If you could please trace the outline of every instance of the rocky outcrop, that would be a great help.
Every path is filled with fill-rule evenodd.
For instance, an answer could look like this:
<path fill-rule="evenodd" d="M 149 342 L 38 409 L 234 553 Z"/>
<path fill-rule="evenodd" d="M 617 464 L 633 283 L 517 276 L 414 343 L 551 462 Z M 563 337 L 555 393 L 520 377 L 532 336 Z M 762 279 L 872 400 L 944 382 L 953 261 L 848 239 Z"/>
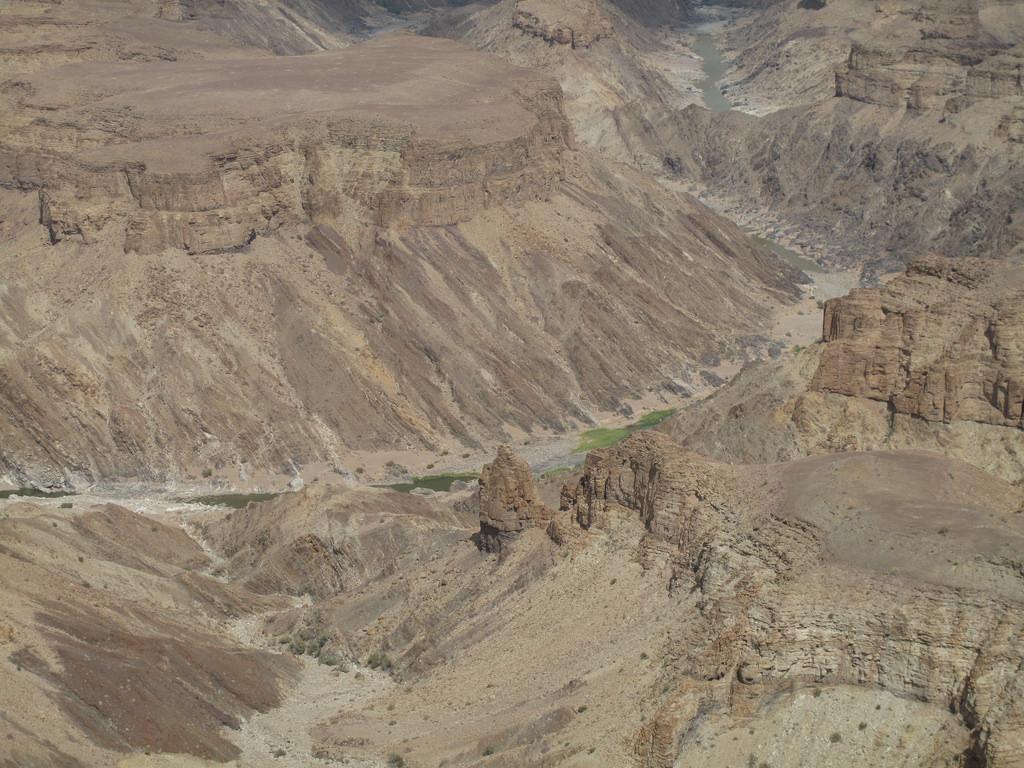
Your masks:
<path fill-rule="evenodd" d="M 36 136 L 60 125 L 62 141 L 27 145 L 21 135 L 9 134 L 0 154 L 4 186 L 40 191 L 40 218 L 52 241 L 123 239 L 125 251 L 152 253 L 172 247 L 203 254 L 238 249 L 285 226 L 335 221 L 341 216 L 379 226 L 445 226 L 464 221 L 488 208 L 546 198 L 563 177 L 561 155 L 571 144 L 557 84 L 521 71 L 497 77 L 496 63 L 468 66 L 474 55 L 444 41 L 383 41 L 317 57 L 273 58 L 149 67 L 106 65 L 77 69 L 75 80 L 56 87 L 26 78 L 18 108 L 20 125 Z M 403 91 L 413 72 L 433 59 L 472 77 L 448 78 L 424 100 L 405 98 Z M 393 59 L 401 48 L 403 65 L 385 71 L 371 64 L 377 55 Z M 181 117 L 190 107 L 202 114 L 203 128 L 183 126 Z M 484 93 L 493 108 L 464 106 L 469 92 Z M 93 125 L 111 123 L 109 134 L 85 140 Z M 276 100 L 281 90 L 294 94 L 283 107 Z M 103 87 L 105 99 L 88 97 Z"/>
<path fill-rule="evenodd" d="M 513 27 L 525 34 L 537 37 L 553 45 L 566 45 L 573 49 L 588 48 L 595 43 L 614 34 L 614 29 L 610 20 L 602 14 L 596 6 L 583 0 L 551 4 L 534 0 L 517 0 L 512 22 Z"/>
<path fill-rule="evenodd" d="M 479 547 L 485 551 L 498 552 L 519 534 L 528 528 L 546 528 L 552 518 L 552 511 L 537 498 L 532 471 L 528 463 L 516 455 L 510 447 L 504 445 L 499 447 L 495 460 L 483 467 L 479 480 L 479 487 L 477 492 L 479 507 L 479 529 L 476 538 Z"/>
<path fill-rule="evenodd" d="M 895 448 L 919 448 L 946 453 L 1017 483 L 1023 476 L 1019 456 L 1024 447 L 1022 376 L 1024 361 L 1019 331 L 1024 292 L 1019 262 L 929 256 L 914 260 L 903 275 L 880 287 L 854 290 L 850 295 L 825 302 L 823 325 L 823 342 L 769 363 L 751 366 L 711 397 L 680 412 L 663 427 L 681 444 L 707 455 L 729 461 L 776 462 L 822 452 Z"/>
<path fill-rule="evenodd" d="M 965 109 L 965 100 L 1018 98 L 1024 96 L 1024 60 L 1018 51 L 1003 52 L 996 48 L 964 48 L 946 43 L 934 43 L 913 48 L 887 47 L 856 43 L 852 47 L 846 67 L 836 72 L 836 95 L 842 97 L 889 107 L 907 107 L 917 110 Z"/>
<path fill-rule="evenodd" d="M 722 707 L 744 710 L 757 700 L 801 684 L 826 683 L 876 687 L 954 710 L 974 732 L 971 756 L 987 766 L 1018 766 L 1024 728 L 1022 691 L 1015 681 L 1022 660 L 1020 611 L 1024 590 L 1014 549 L 1024 540 L 1024 527 L 1015 512 L 1021 501 L 1019 491 L 973 468 L 924 454 L 855 454 L 796 462 L 777 475 L 768 468 L 717 465 L 683 452 L 663 436 L 643 432 L 613 449 L 592 453 L 567 510 L 587 529 L 613 529 L 625 518 L 639 519 L 646 532 L 637 555 L 646 566 L 670 565 L 669 590 L 698 591 L 698 605 L 707 625 L 690 637 L 691 647 L 678 649 L 686 701 L 663 710 L 664 721 L 645 728 L 637 743 L 648 765 L 671 765 L 694 711 Z M 974 562 L 970 570 L 951 568 L 953 560 Z M 891 542 L 884 554 L 870 543 L 876 540 Z M 923 528 L 920 510 L 935 510 Z M 859 509 L 855 518 L 843 514 L 845 508 Z M 875 476 L 871 489 L 864 486 L 866 476 Z M 698 687 L 692 681 L 720 681 Z"/>
<path fill-rule="evenodd" d="M 884 288 L 856 290 L 848 297 L 830 300 L 825 306 L 821 363 L 811 385 L 813 390 L 885 401 L 891 412 L 939 422 L 969 421 L 1019 429 L 1024 426 L 1024 335 L 1020 332 L 1024 311 L 1024 287 L 1019 264 L 1004 266 L 986 261 L 933 256 L 914 260 L 905 275 Z"/>

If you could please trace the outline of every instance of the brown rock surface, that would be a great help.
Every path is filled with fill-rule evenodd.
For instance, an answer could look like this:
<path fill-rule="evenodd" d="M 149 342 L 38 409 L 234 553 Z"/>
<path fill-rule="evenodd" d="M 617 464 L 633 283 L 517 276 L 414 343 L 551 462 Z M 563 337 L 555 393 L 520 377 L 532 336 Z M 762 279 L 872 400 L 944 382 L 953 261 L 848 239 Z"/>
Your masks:
<path fill-rule="evenodd" d="M 545 528 L 551 520 L 552 511 L 537 498 L 532 470 L 527 462 L 516 455 L 510 447 L 504 445 L 499 447 L 495 460 L 483 467 L 479 480 L 478 496 L 479 508 L 479 525 L 478 541 L 482 549 L 489 551 L 500 551 L 503 543 L 531 527 Z"/>
<path fill-rule="evenodd" d="M 155 253 L 171 247 L 201 254 L 236 249 L 285 225 L 333 221 L 341 215 L 379 225 L 450 225 L 466 220 L 488 207 L 546 197 L 562 177 L 561 155 L 569 142 L 556 85 L 443 42 L 400 36 L 314 57 L 240 59 L 214 62 L 76 65 L 73 73 L 50 72 L 20 81 L 25 94 L 15 105 L 17 117 L 8 128 L 1 165 L 8 170 L 3 186 L 40 190 L 40 217 L 54 243 L 71 237 L 92 243 L 110 233 L 128 251 Z M 57 141 L 39 140 L 53 131 Z M 97 135 L 94 125 L 109 126 Z"/>
<path fill-rule="evenodd" d="M 36 8 L 31 34 L 48 36 L 54 23 L 83 25 L 103 43 L 78 60 L 26 53 L 21 72 L 1 94 L 2 270 L 8 279 L 0 308 L 0 329 L 8 355 L 0 362 L 0 401 L 5 414 L 0 462 L 12 484 L 78 484 L 102 477 L 186 478 L 208 468 L 243 477 L 263 470 L 279 477 L 316 463 L 345 475 L 351 450 L 436 450 L 440 444 L 494 445 L 515 430 L 563 431 L 650 389 L 676 390 L 699 362 L 758 353 L 768 312 L 795 297 L 797 274 L 755 246 L 740 230 L 686 197 L 575 147 L 555 81 L 445 40 L 398 34 L 318 55 L 274 56 L 226 42 L 201 21 L 209 6 L 198 4 L 196 21 L 139 23 L 132 4 L 121 21 L 105 12 L 76 23 L 74 5 Z M 173 56 L 117 57 L 106 36 L 123 28 L 148 52 L 158 39 L 179 41 Z M 0 11 L 0 30 L 23 23 Z"/>
<path fill-rule="evenodd" d="M 970 259 L 956 260 L 932 256 L 913 261 L 905 275 L 881 289 L 865 289 L 825 303 L 823 336 L 825 344 L 818 372 L 810 385 L 813 390 L 885 401 L 892 412 L 938 422 L 969 421 L 1021 429 L 1024 425 L 1024 339 L 1021 322 L 1024 311 L 1024 270 L 1019 263 L 1002 264 Z"/>
<path fill-rule="evenodd" d="M 234 581 L 259 594 L 309 595 L 317 599 L 329 598 L 401 570 L 404 562 L 419 551 L 434 548 L 442 542 L 466 537 L 459 527 L 470 522 L 417 496 L 379 489 L 345 489 L 313 486 L 226 516 L 218 516 L 202 527 L 203 538 L 226 562 L 218 569 Z"/>
<path fill-rule="evenodd" d="M 716 465 L 681 451 L 662 435 L 646 433 L 628 439 L 619 447 L 590 455 L 571 510 L 584 526 L 612 527 L 618 514 L 636 514 L 650 536 L 641 551 L 651 566 L 665 558 L 672 566 L 669 589 L 699 589 L 698 607 L 709 624 L 706 642 L 680 649 L 680 662 L 696 680 L 721 680 L 718 693 L 708 689 L 702 696 L 735 709 L 749 706 L 750 696 L 770 696 L 801 679 L 873 686 L 954 709 L 976 735 L 969 752 L 989 766 L 1019 765 L 1023 703 L 1014 678 L 1024 652 L 1019 645 L 1021 599 L 1024 595 L 1019 558 L 1024 529 L 1017 513 L 1021 493 L 975 469 L 924 453 L 882 453 L 821 457 L 787 465 L 778 476 L 766 468 Z M 688 721 L 677 708 L 658 713 L 676 745 Z M 963 548 L 974 553 L 970 570 L 958 569 Z M 659 738 L 654 736 L 642 749 L 658 749 Z"/>
<path fill-rule="evenodd" d="M 823 324 L 824 342 L 782 359 L 751 367 L 707 400 L 684 409 L 663 427 L 686 447 L 726 460 L 775 462 L 824 451 L 888 448 L 921 448 L 944 452 L 1016 482 L 1023 476 L 1019 456 L 1023 448 L 1021 382 L 1023 357 L 1018 329 L 1024 294 L 1020 264 L 1015 260 L 1000 261 L 930 256 L 914 260 L 904 274 L 881 288 L 862 289 L 826 303 Z"/>
<path fill-rule="evenodd" d="M 236 732 L 244 718 L 279 704 L 296 677 L 297 666 L 293 660 L 242 646 L 224 630 L 224 622 L 284 605 L 279 597 L 262 597 L 201 574 L 210 562 L 200 547 L 179 529 L 114 505 L 94 506 L 81 512 L 55 508 L 23 503 L 8 506 L 0 517 L 0 585 L 4 598 L 0 616 L 7 638 L 0 638 L 0 713 L 5 735 L 0 751 L 0 762 L 9 765 L 114 765 L 125 752 L 140 750 L 187 754 L 223 761 L 238 756 L 238 749 L 223 731 Z"/>
<path fill-rule="evenodd" d="M 684 451 L 658 432 L 644 432 L 590 456 L 556 516 L 571 543 L 558 545 L 540 528 L 527 526 L 499 559 L 480 553 L 446 495 L 426 499 L 381 490 L 314 488 L 243 509 L 179 513 L 206 550 L 169 527 L 114 507 L 90 511 L 66 531 L 55 501 L 4 506 L 7 546 L 17 600 L 0 607 L 0 646 L 37 652 L 68 641 L 64 631 L 42 642 L 21 596 L 63 585 L 61 611 L 78 602 L 76 580 L 86 576 L 105 610 L 128 605 L 119 618 L 144 636 L 126 647 L 116 636 L 71 669 L 84 678 L 138 652 L 144 656 L 184 610 L 193 623 L 179 634 L 202 658 L 178 678 L 201 686 L 204 673 L 231 682 L 246 654 L 299 671 L 300 687 L 283 687 L 275 707 L 217 732 L 243 765 L 301 768 L 318 759 L 374 764 L 399 753 L 408 764 L 669 766 L 699 759 L 716 768 L 756 761 L 791 768 L 807 763 L 1015 767 L 1022 735 L 1019 682 L 1024 527 L 1022 490 L 959 461 L 920 451 L 850 452 L 773 465 L 723 465 Z M 31 705 L 18 717 L 26 732 L 38 732 L 38 722 L 77 722 L 45 696 L 39 677 L 11 667 L 0 672 Z M 92 742 L 96 726 L 90 724 L 74 744 L 62 737 L 26 752 L 27 738 L 17 736 L 19 754 L 80 757 L 90 765 L 116 766 L 123 756 Z M 124 711 L 160 668 L 127 687 L 100 687 L 102 708 L 126 722 Z M 530 500 L 519 462 L 505 456 L 503 498 Z M 324 557 L 310 558 L 302 542 L 320 540 Z M 232 636 L 249 647 L 224 657 L 208 646 L 238 648 Z M 157 755 L 124 764 L 166 768 Z M 164 700 L 183 712 L 173 692 L 160 687 Z M 163 643 L 161 658 L 173 658 L 177 645 Z"/>
<path fill-rule="evenodd" d="M 583 0 L 568 0 L 554 4 L 532 0 L 519 0 L 516 5 L 512 22 L 513 27 L 526 34 L 535 36 L 551 44 L 566 45 L 573 49 L 588 48 L 598 41 L 614 34 L 614 29 L 610 20 L 601 14 L 596 6 Z"/>

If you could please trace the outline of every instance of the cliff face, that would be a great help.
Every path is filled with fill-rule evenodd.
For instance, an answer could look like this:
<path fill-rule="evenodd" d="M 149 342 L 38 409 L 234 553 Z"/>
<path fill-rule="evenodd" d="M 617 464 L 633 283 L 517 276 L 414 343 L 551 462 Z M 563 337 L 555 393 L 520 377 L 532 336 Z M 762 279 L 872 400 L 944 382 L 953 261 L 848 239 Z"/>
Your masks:
<path fill-rule="evenodd" d="M 74 79 L 55 86 L 50 75 L 23 78 L 2 160 L 5 187 L 40 190 L 40 218 L 53 243 L 72 237 L 90 244 L 107 235 L 131 251 L 154 253 L 170 247 L 200 253 L 235 249 L 284 226 L 332 221 L 342 216 L 380 226 L 449 225 L 464 221 L 486 208 L 546 197 L 562 177 L 561 154 L 570 143 L 557 84 L 496 66 L 468 66 L 474 55 L 437 42 L 367 42 L 354 56 L 351 50 L 288 61 L 266 58 L 215 63 L 76 67 Z M 415 71 L 436 61 L 443 88 L 435 89 L 430 104 L 410 102 L 405 92 Z M 486 98 L 504 105 L 501 115 L 481 106 L 463 106 L 471 94 L 490 89 Z M 401 49 L 405 66 L 388 69 L 372 66 L 375 57 L 395 58 Z M 456 81 L 450 75 L 469 68 L 474 76 Z M 372 92 L 374 107 L 360 109 Z M 92 126 L 108 124 L 109 130 L 96 133 Z"/>
<path fill-rule="evenodd" d="M 0 397 L 8 414 L 1 462 L 11 482 L 76 483 L 107 477 L 185 478 L 207 468 L 245 475 L 260 469 L 290 476 L 311 463 L 350 473 L 343 457 L 353 449 L 435 448 L 449 441 L 470 445 L 505 439 L 507 429 L 563 429 L 652 386 L 674 388 L 691 363 L 754 350 L 769 306 L 795 296 L 796 274 L 759 250 L 735 228 L 691 200 L 576 149 L 556 82 L 445 40 L 399 35 L 313 56 L 270 57 L 228 47 L 193 51 L 184 61 L 97 62 L 50 68 L 44 56 L 4 91 L 0 160 L 5 205 L 2 326 L 9 354 L 0 365 Z M 642 326 L 646 344 L 627 343 Z"/>
<path fill-rule="evenodd" d="M 984 261 L 930 257 L 913 261 L 905 276 L 884 289 L 863 290 L 826 303 L 824 315 L 824 347 L 819 368 L 810 386 L 817 391 L 885 401 L 893 412 L 935 422 L 967 421 L 1021 429 L 1024 398 L 1024 342 L 1019 331 L 1024 304 L 1024 283 L 1018 265 L 1005 269 Z"/>
<path fill-rule="evenodd" d="M 772 362 L 750 367 L 708 400 L 683 411 L 665 426 L 679 442 L 708 455 L 740 461 L 783 461 L 811 453 L 882 448 L 920 448 L 946 453 L 1017 482 L 1022 476 L 1017 454 L 1024 448 L 1022 425 L 1022 350 L 1018 331 L 1024 295 L 1019 262 L 931 256 L 915 259 L 904 274 L 881 288 L 861 289 L 825 303 L 822 343 Z"/>
<path fill-rule="evenodd" d="M 698 680 L 718 682 L 682 690 L 683 699 L 664 706 L 638 737 L 638 747 L 654 765 L 670 765 L 689 726 L 682 713 L 723 707 L 749 711 L 762 698 L 778 694 L 799 681 L 824 681 L 879 688 L 953 709 L 977 735 L 968 752 L 988 766 L 1019 766 L 1022 733 L 1021 690 L 1013 680 L 1022 658 L 1013 638 L 1020 634 L 1019 609 L 1024 587 L 1013 552 L 1024 535 L 1016 511 L 1015 491 L 976 470 L 922 454 L 855 454 L 793 463 L 776 476 L 766 468 L 715 465 L 682 452 L 662 435 L 645 434 L 632 437 L 619 447 L 591 455 L 568 510 L 585 528 L 615 528 L 617 516 L 635 515 L 648 532 L 642 555 L 652 568 L 664 560 L 671 564 L 670 590 L 697 590 L 699 610 L 707 623 L 705 642 L 680 650 L 677 665 Z M 977 550 L 976 571 L 955 573 L 946 560 L 959 546 Z M 864 477 L 899 478 L 899 482 L 870 500 L 863 487 Z M 983 519 L 990 504 L 996 519 L 974 538 L 964 532 L 969 519 Z M 956 517 L 956 544 L 943 539 L 952 514 Z M 915 511 L 928 507 L 932 498 L 934 513 L 924 525 Z M 909 550 L 900 543 L 910 533 L 915 543 Z M 870 541 L 890 542 L 880 551 Z"/>
<path fill-rule="evenodd" d="M 536 37 L 552 45 L 565 45 L 572 49 L 589 47 L 601 40 L 615 35 L 614 28 L 610 20 L 598 12 L 592 4 L 585 2 L 568 2 L 552 4 L 526 0 L 515 3 L 512 26 L 524 34 Z"/>
<path fill-rule="evenodd" d="M 1024 96 L 1024 52 L 1016 50 L 1004 51 L 997 48 L 967 48 L 947 42 L 914 48 L 874 47 L 863 43 L 853 43 L 846 67 L 836 72 L 836 96 L 891 107 L 905 107 L 916 110 L 939 110 L 959 111 L 976 99 L 1012 99 Z"/>
<path fill-rule="evenodd" d="M 872 4 L 834 0 L 814 10 L 792 0 L 755 14 L 724 37 L 728 47 L 736 51 L 736 68 L 726 77 L 729 97 L 761 117 L 734 113 L 713 114 L 691 107 L 679 115 L 679 171 L 699 176 L 714 192 L 743 206 L 752 189 L 764 215 L 799 225 L 810 240 L 823 245 L 841 264 L 867 263 L 870 275 L 894 270 L 922 252 L 1001 258 L 1024 243 L 1020 202 L 1024 181 L 1016 127 L 1023 96 L 1021 42 L 1024 19 L 1014 4 L 938 0 L 923 6 L 895 2 Z"/>

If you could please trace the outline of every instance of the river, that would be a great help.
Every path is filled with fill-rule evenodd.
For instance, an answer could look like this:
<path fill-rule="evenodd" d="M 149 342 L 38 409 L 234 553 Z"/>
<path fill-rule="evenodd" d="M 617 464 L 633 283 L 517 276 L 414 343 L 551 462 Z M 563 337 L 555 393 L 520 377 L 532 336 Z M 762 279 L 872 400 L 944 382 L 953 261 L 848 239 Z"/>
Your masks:
<path fill-rule="evenodd" d="M 732 104 L 724 95 L 718 84 L 728 69 L 728 65 L 711 34 L 703 33 L 697 36 L 693 46 L 694 52 L 701 57 L 704 76 L 702 80 L 697 84 L 701 91 L 705 105 L 710 110 L 714 112 L 726 112 L 732 110 Z"/>

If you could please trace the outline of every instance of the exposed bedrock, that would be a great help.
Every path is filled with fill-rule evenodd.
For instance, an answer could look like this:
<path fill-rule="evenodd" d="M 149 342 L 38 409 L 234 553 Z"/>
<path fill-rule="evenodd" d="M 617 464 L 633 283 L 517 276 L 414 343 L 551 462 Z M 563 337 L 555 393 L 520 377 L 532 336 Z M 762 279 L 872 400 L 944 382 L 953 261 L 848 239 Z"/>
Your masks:
<path fill-rule="evenodd" d="M 945 423 L 967 421 L 1021 429 L 1024 404 L 1024 282 L 1018 264 L 1004 270 L 982 260 L 929 257 L 913 261 L 905 276 L 883 289 L 863 289 L 825 303 L 822 360 L 811 386 L 814 390 L 885 401 L 893 412 Z"/>
<path fill-rule="evenodd" d="M 935 251 L 950 256 L 1007 257 L 1024 243 L 1024 167 L 1018 146 L 1019 112 L 1024 102 L 1024 21 L 1019 4 L 945 0 L 916 5 L 833 0 L 816 10 L 792 0 L 776 3 L 725 32 L 723 46 L 735 54 L 735 66 L 723 83 L 733 102 L 761 117 L 736 111 L 713 114 L 696 106 L 685 108 L 674 122 L 678 137 L 666 142 L 670 170 L 699 177 L 714 192 L 756 216 L 795 226 L 828 257 L 846 266 L 866 264 L 869 278 L 892 271 L 922 252 Z"/>
<path fill-rule="evenodd" d="M 531 468 L 527 462 L 515 454 L 509 446 L 500 446 L 495 460 L 484 466 L 480 476 L 476 500 L 479 505 L 479 530 L 476 536 L 478 545 L 482 550 L 499 553 L 505 545 L 516 538 L 522 531 L 532 527 L 546 528 L 551 519 L 553 512 L 537 497 Z"/>
<path fill-rule="evenodd" d="M 1019 51 L 1003 51 L 997 48 L 965 48 L 953 45 L 934 45 L 914 48 L 872 46 L 856 42 L 852 47 L 846 67 L 836 72 L 836 96 L 892 107 L 908 107 L 912 109 L 963 109 L 965 99 L 1003 99 L 1024 96 L 1024 62 Z M 948 105 L 948 100 L 962 100 Z"/>
<path fill-rule="evenodd" d="M 267 58 L 215 63 L 134 65 L 100 64 L 76 68 L 75 77 L 56 86 L 25 78 L 18 130 L 7 133 L 0 154 L 5 186 L 40 190 L 40 218 L 54 243 L 71 237 L 90 243 L 109 234 L 128 251 L 151 253 L 174 247 L 198 254 L 237 249 L 284 226 L 349 219 L 379 226 L 452 225 L 491 207 L 545 198 L 562 179 L 561 153 L 571 144 L 557 83 L 522 70 L 516 71 L 445 42 L 400 37 L 366 43 L 357 51 L 340 51 L 315 57 Z M 432 66 L 436 88 L 411 88 L 416 71 Z M 374 55 L 401 61 L 390 68 L 371 66 Z"/>
<path fill-rule="evenodd" d="M 820 452 L 890 448 L 924 448 L 954 456 L 1014 482 L 1022 478 L 1020 456 L 1024 448 L 1022 375 L 1024 358 L 1019 331 L 1024 294 L 1019 261 L 984 260 L 930 255 L 913 260 L 904 274 L 880 288 L 857 289 L 848 296 L 825 302 L 823 325 L 823 342 L 775 361 L 749 367 L 713 396 L 680 412 L 663 427 L 681 443 L 704 454 L 728 460 L 775 462 Z"/>
<path fill-rule="evenodd" d="M 259 467 L 287 476 L 312 463 L 345 473 L 343 457 L 353 449 L 436 448 L 448 439 L 470 445 L 507 440 L 506 428 L 563 430 L 653 388 L 678 391 L 698 363 L 758 353 L 768 312 L 798 295 L 799 274 L 753 244 L 739 229 L 685 196 L 575 148 L 556 81 L 446 40 L 397 34 L 317 56 L 235 58 L 154 63 L 92 63 L 24 75 L 3 95 L 13 107 L 1 117 L 6 286 L 0 320 L 10 354 L 0 365 L 0 401 L 8 414 L 0 461 L 10 482 L 66 485 L 113 477 L 177 479 L 209 468 L 246 474 Z"/>
<path fill-rule="evenodd" d="M 617 515 L 638 516 L 648 533 L 637 554 L 644 562 L 671 564 L 670 590 L 697 589 L 704 626 L 693 634 L 694 647 L 679 649 L 679 671 L 693 679 L 720 682 L 691 687 L 689 695 L 704 699 L 701 708 L 725 707 L 740 712 L 760 699 L 796 685 L 820 682 L 875 687 L 955 711 L 975 733 L 969 756 L 988 766 L 1020 766 L 1024 733 L 1024 690 L 1020 681 L 1021 653 L 1016 644 L 1022 630 L 1021 607 L 1024 591 L 1019 555 L 1024 538 L 1019 491 L 973 468 L 926 453 L 851 454 L 815 458 L 789 465 L 777 476 L 769 468 L 717 465 L 681 450 L 664 436 L 644 432 L 613 448 L 591 454 L 567 510 L 584 527 L 592 530 L 613 525 Z M 689 726 L 684 707 L 667 707 L 638 735 L 638 748 L 648 753 L 666 739 L 674 747 Z M 863 483 L 871 475 L 887 490 L 866 494 Z"/>

